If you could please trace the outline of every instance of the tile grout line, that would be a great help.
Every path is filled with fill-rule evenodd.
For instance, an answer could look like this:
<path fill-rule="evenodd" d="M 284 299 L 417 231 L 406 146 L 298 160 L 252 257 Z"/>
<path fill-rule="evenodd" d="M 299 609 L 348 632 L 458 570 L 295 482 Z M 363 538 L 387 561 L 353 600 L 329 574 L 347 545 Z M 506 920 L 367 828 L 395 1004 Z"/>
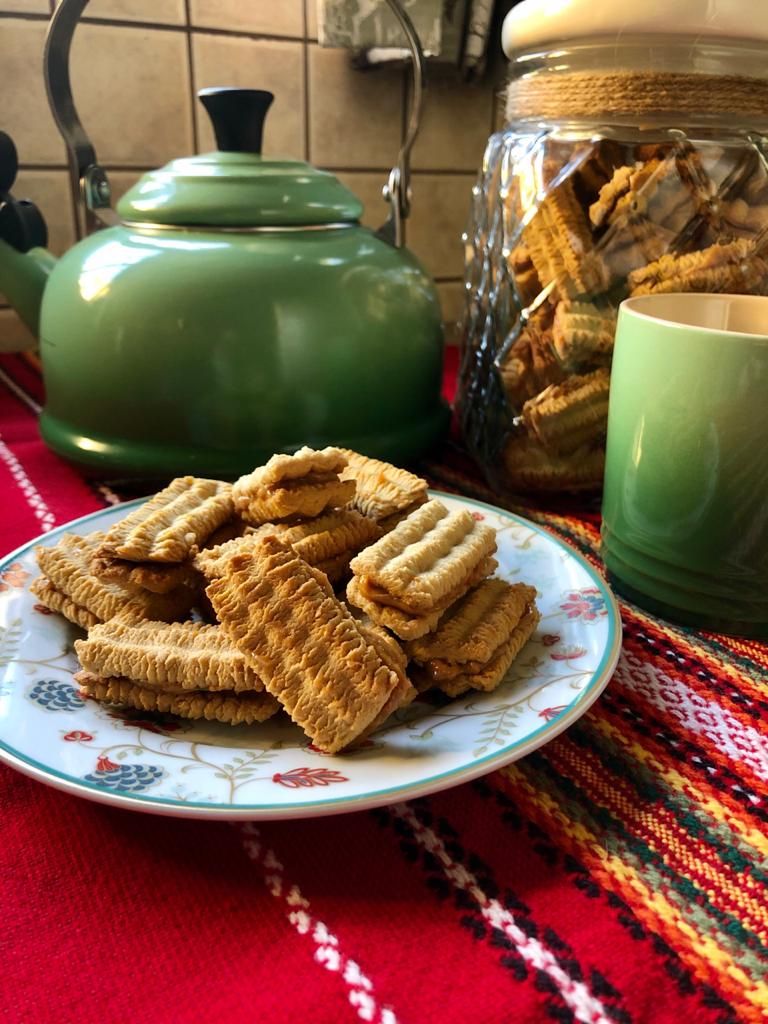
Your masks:
<path fill-rule="evenodd" d="M 416 177 L 428 175 L 434 176 L 472 179 L 476 177 L 476 169 L 452 170 L 436 168 L 411 168 L 411 177 Z M 335 173 L 388 175 L 392 166 L 347 166 L 327 165 L 322 169 Z M 42 172 L 68 170 L 69 166 L 66 162 L 43 162 L 19 161 L 19 170 L 34 171 Z M 156 165 L 150 165 L 145 163 L 129 164 L 106 161 L 99 161 L 106 170 L 131 172 L 132 171 L 143 171 L 155 169 Z"/>
<path fill-rule="evenodd" d="M 134 28 L 167 32 L 185 31 L 185 24 L 114 18 L 84 16 L 79 19 L 78 23 L 125 28 Z M 275 33 L 250 32 L 246 30 L 217 28 L 218 27 L 192 25 L 190 21 L 189 30 L 196 33 L 232 37 L 243 37 L 259 41 L 302 42 L 302 37 Z M 0 11 L 0 20 L 49 21 L 51 15 L 42 12 Z"/>
<path fill-rule="evenodd" d="M 199 153 L 199 135 L 196 104 L 196 80 L 193 47 L 193 38 L 190 5 L 190 0 L 184 0 L 185 20 L 184 33 L 186 37 L 188 68 L 188 80 L 190 96 L 190 107 L 193 149 L 194 154 Z"/>
<path fill-rule="evenodd" d="M 311 164 L 310 102 L 309 77 L 309 52 L 307 3 L 312 0 L 303 0 L 302 7 L 303 30 L 302 49 L 302 68 L 303 80 L 304 114 L 303 124 L 304 130 L 304 159 Z"/>

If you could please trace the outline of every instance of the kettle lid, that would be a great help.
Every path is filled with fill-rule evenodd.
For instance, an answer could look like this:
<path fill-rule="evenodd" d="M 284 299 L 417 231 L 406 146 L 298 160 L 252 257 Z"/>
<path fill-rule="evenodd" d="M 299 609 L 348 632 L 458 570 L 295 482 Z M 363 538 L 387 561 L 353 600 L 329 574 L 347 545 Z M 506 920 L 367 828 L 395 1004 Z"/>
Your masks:
<path fill-rule="evenodd" d="M 218 151 L 174 160 L 160 169 L 148 173 L 122 197 L 117 206 L 118 215 L 126 222 L 179 226 L 262 227 L 310 226 L 334 223 L 356 223 L 362 214 L 362 203 L 332 174 L 318 170 L 303 161 L 264 159 L 261 154 L 264 118 L 274 98 L 272 93 L 260 90 L 216 88 L 201 90 L 198 95 L 212 120 Z"/>

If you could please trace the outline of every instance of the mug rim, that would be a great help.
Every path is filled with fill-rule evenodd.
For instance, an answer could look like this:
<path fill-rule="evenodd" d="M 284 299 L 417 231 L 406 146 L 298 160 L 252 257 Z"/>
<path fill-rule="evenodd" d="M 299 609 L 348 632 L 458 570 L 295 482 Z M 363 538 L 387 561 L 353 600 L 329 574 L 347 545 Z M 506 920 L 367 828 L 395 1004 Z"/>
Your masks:
<path fill-rule="evenodd" d="M 727 335 L 738 338 L 751 339 L 768 344 L 768 333 L 756 333 L 739 331 L 726 328 L 714 328 L 671 319 L 667 317 L 642 311 L 642 306 L 649 305 L 664 299 L 675 298 L 688 302 L 707 302 L 725 298 L 745 303 L 759 303 L 768 304 L 768 295 L 752 295 L 733 293 L 665 292 L 627 298 L 620 303 L 619 310 L 638 318 L 667 327 L 688 330 L 692 330 L 714 336 Z"/>

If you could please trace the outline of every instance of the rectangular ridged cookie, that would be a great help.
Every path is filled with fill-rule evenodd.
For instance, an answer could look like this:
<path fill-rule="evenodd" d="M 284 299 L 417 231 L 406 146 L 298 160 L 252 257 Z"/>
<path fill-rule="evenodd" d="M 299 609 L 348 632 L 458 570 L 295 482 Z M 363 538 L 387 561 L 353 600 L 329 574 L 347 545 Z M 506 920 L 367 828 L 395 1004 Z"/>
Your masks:
<path fill-rule="evenodd" d="M 638 268 L 630 273 L 627 281 L 632 297 L 654 293 L 683 292 L 728 292 L 741 294 L 753 292 L 761 294 L 768 292 L 768 263 L 762 251 L 752 239 L 738 239 L 724 244 L 716 243 L 705 249 L 681 255 L 669 253 L 646 266 Z"/>
<path fill-rule="evenodd" d="M 417 695 L 417 691 L 406 675 L 407 655 L 396 639 L 388 632 L 366 617 L 358 621 L 358 626 L 363 635 L 373 646 L 382 660 L 397 676 L 398 684 L 376 718 L 370 724 L 357 740 L 364 739 L 378 728 L 396 710 L 412 702 Z"/>
<path fill-rule="evenodd" d="M 513 661 L 533 634 L 540 619 L 540 614 L 535 606 L 531 604 L 525 612 L 510 636 L 494 655 L 490 662 L 477 672 L 457 675 L 451 679 L 440 682 L 436 685 L 449 696 L 456 696 L 470 689 L 491 692 L 500 685 Z"/>
<path fill-rule="evenodd" d="M 232 517 L 231 485 L 220 481 L 202 479 L 186 476 L 177 479 L 108 530 L 98 554 L 103 557 L 166 563 L 182 562 L 189 558 L 215 530 Z"/>
<path fill-rule="evenodd" d="M 151 689 L 124 678 L 102 678 L 86 671 L 75 673 L 74 677 L 84 695 L 105 703 L 130 707 L 144 711 L 170 713 L 189 719 L 215 721 L 231 725 L 260 723 L 272 717 L 279 709 L 279 703 L 267 693 L 261 692 L 236 694 L 225 691 L 218 693 L 198 692 L 174 693 Z"/>
<path fill-rule="evenodd" d="M 560 302 L 556 308 L 552 334 L 553 346 L 562 365 L 569 370 L 574 369 L 587 362 L 595 363 L 609 360 L 613 349 L 617 314 L 615 308 L 601 308 L 590 302 L 570 303 Z"/>
<path fill-rule="evenodd" d="M 39 577 L 30 585 L 30 591 L 38 600 L 46 608 L 61 615 L 69 621 L 86 630 L 96 625 L 100 622 L 99 618 L 85 608 L 77 604 L 44 577 Z"/>
<path fill-rule="evenodd" d="M 562 455 L 572 453 L 586 444 L 593 444 L 604 435 L 607 425 L 610 374 L 607 368 L 600 368 L 588 374 L 571 376 L 561 384 L 552 386 L 523 405 L 522 416 L 523 423 L 547 450 Z"/>
<path fill-rule="evenodd" d="M 339 509 L 303 523 L 291 524 L 272 524 L 261 527 L 258 532 L 261 537 L 271 533 L 290 546 L 309 564 L 317 566 L 322 562 L 349 552 L 351 556 L 381 537 L 381 530 L 373 520 L 352 509 Z"/>
<path fill-rule="evenodd" d="M 349 745 L 373 723 L 400 684 L 395 672 L 386 666 L 372 644 L 365 638 L 351 614 L 318 580 L 319 573 L 274 537 L 264 537 L 250 554 L 237 555 L 230 561 L 228 575 L 212 582 L 206 590 L 220 622 L 241 651 L 249 658 L 266 687 L 319 748 L 332 754 Z"/>
<path fill-rule="evenodd" d="M 133 624 L 113 620 L 90 630 L 86 640 L 76 641 L 75 648 L 82 667 L 99 676 L 124 677 L 151 688 L 165 689 L 176 687 L 186 690 L 210 690 L 255 691 L 263 689 L 263 684 L 247 659 L 235 646 L 220 626 L 191 622 L 176 623 L 144 622 Z"/>
<path fill-rule="evenodd" d="M 525 490 L 548 492 L 579 491 L 588 490 L 600 484 L 604 475 L 605 452 L 604 446 L 591 447 L 586 445 L 569 454 L 558 454 L 544 450 L 537 440 L 526 435 L 509 437 L 502 455 L 506 475 L 511 485 Z"/>
<path fill-rule="evenodd" d="M 403 640 L 414 639 L 423 636 L 436 628 L 444 609 L 416 615 L 391 606 L 381 605 L 369 599 L 361 592 L 359 580 L 354 575 L 347 585 L 346 594 L 349 604 L 363 611 L 377 624 L 390 630 Z"/>
<path fill-rule="evenodd" d="M 128 590 L 117 584 L 107 582 L 93 575 L 91 565 L 94 556 L 104 539 L 104 533 L 97 532 L 84 537 L 66 533 L 54 547 L 38 547 L 35 552 L 37 561 L 42 571 L 55 587 L 76 604 L 85 609 L 102 622 L 127 611 L 140 618 L 167 620 L 183 617 L 189 610 L 194 592 L 187 588 L 181 588 L 164 595 Z"/>
<path fill-rule="evenodd" d="M 198 552 L 193 561 L 194 567 L 210 581 L 218 578 L 226 574 L 229 560 L 236 554 L 247 553 L 260 541 L 254 530 L 240 537 L 235 537 L 215 546 L 207 547 Z"/>
<path fill-rule="evenodd" d="M 351 562 L 352 571 L 361 581 L 367 597 L 380 603 L 389 603 L 387 595 L 397 599 L 397 606 L 418 613 L 431 611 L 464 580 L 482 560 L 493 554 L 496 548 L 495 531 L 478 523 L 466 509 L 451 512 L 439 501 L 433 500 L 423 505 L 382 539 L 366 549 Z"/>
<path fill-rule="evenodd" d="M 195 564 L 209 580 L 225 575 L 228 560 L 236 553 L 246 553 L 259 543 L 264 536 L 272 535 L 289 545 L 307 562 L 326 571 L 348 566 L 350 559 L 360 550 L 381 536 L 381 530 L 375 522 L 354 510 L 339 509 L 307 521 L 294 524 L 266 524 L 241 537 L 215 547 L 201 551 L 196 557 Z"/>
<path fill-rule="evenodd" d="M 524 583 L 512 584 L 500 579 L 495 578 L 483 581 L 445 612 L 436 631 L 407 645 L 407 654 L 421 664 L 437 659 L 460 664 L 468 662 L 488 663 L 498 649 L 508 638 L 536 596 L 536 589 Z"/>
<path fill-rule="evenodd" d="M 586 213 L 575 193 L 573 180 L 569 178 L 553 189 L 540 203 L 535 215 L 528 220 L 523 230 L 523 239 L 538 277 L 544 287 L 554 283 L 560 298 L 572 296 L 603 291 L 608 283 L 606 271 L 594 246 L 590 225 Z"/>
<path fill-rule="evenodd" d="M 239 491 L 253 484 L 260 487 L 267 487 L 320 474 L 339 474 L 347 464 L 347 460 L 340 448 L 328 447 L 318 450 L 304 446 L 292 454 L 274 454 L 263 467 L 259 467 L 251 473 L 237 481 Z"/>
<path fill-rule="evenodd" d="M 429 612 L 414 613 L 391 604 L 378 602 L 367 594 L 363 581 L 353 576 L 347 585 L 346 594 L 347 600 L 350 605 L 363 611 L 377 624 L 390 630 L 403 640 L 417 639 L 434 630 L 444 612 L 470 588 L 494 572 L 498 565 L 496 559 L 488 557 L 481 561 L 457 587 L 447 595 Z"/>
<path fill-rule="evenodd" d="M 355 479 L 356 491 L 353 501 L 354 507 L 364 515 L 378 521 L 418 506 L 427 500 L 427 481 L 413 474 L 386 462 L 370 458 L 348 449 L 340 449 L 347 459 L 347 467 L 342 473 L 342 478 Z"/>
<path fill-rule="evenodd" d="M 401 511 L 399 511 L 380 519 L 377 522 L 381 530 L 382 535 L 392 531 L 396 526 L 419 508 L 423 504 L 429 499 L 427 495 L 422 499 L 418 500 Z"/>
<path fill-rule="evenodd" d="M 304 483 L 298 482 L 292 486 L 276 487 L 272 490 L 251 495 L 244 504 L 238 506 L 240 513 L 251 525 L 259 525 L 268 522 L 296 517 L 315 517 L 328 509 L 344 507 L 354 496 L 354 481 L 329 480 L 320 480 Z"/>
<path fill-rule="evenodd" d="M 346 464 L 346 458 L 339 449 L 330 447 L 317 451 L 304 447 L 292 455 L 275 455 L 264 465 L 237 480 L 233 486 L 233 499 L 238 514 L 249 524 L 256 525 L 297 516 L 307 518 L 317 516 L 327 509 L 343 507 L 354 497 L 355 481 L 340 479 L 339 474 Z"/>

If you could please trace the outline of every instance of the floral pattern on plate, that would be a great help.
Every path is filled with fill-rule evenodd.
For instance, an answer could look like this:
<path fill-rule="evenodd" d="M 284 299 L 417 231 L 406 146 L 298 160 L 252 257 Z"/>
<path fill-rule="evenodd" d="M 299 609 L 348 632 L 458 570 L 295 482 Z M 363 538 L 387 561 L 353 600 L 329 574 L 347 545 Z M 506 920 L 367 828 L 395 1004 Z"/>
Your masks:
<path fill-rule="evenodd" d="M 617 608 L 609 589 L 588 563 L 547 532 L 514 515 L 470 500 L 438 495 L 450 507 L 464 507 L 498 531 L 498 576 L 535 584 L 542 618 L 539 628 L 513 664 L 502 686 L 492 693 L 473 692 L 453 701 L 430 694 L 398 712 L 359 749 L 333 757 L 315 749 L 290 721 L 280 716 L 261 725 L 232 727 L 104 706 L 80 696 L 72 678 L 78 667 L 72 645 L 80 631 L 57 615 L 45 615 L 28 590 L 37 573 L 33 551 L 37 544 L 54 544 L 65 529 L 83 533 L 107 528 L 137 503 L 109 508 L 40 537 L 0 563 L 0 643 L 0 757 L 42 781 L 92 799 L 160 813 L 199 817 L 300 817 L 373 807 L 459 784 L 520 757 L 541 745 L 583 714 L 609 680 L 619 651 L 621 631 Z"/>

